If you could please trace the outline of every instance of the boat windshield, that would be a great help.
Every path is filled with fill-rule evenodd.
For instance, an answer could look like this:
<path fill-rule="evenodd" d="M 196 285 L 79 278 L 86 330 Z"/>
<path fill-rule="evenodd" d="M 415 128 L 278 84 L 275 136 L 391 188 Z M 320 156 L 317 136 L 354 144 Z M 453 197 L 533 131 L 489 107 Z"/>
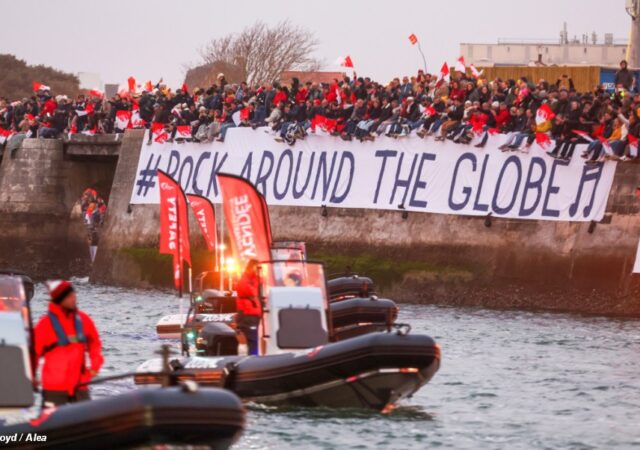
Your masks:
<path fill-rule="evenodd" d="M 288 256 L 292 253 L 296 254 L 296 259 L 301 260 L 306 260 L 306 246 L 305 242 L 299 241 L 278 241 L 272 243 L 272 260 L 284 260 L 293 259 Z"/>
<path fill-rule="evenodd" d="M 264 262 L 259 264 L 259 269 L 261 289 L 261 294 L 263 298 L 268 298 L 270 287 L 317 287 L 321 289 L 323 297 L 326 299 L 326 284 L 323 264 L 319 263 L 304 261 L 287 260 L 285 261 L 276 261 Z"/>
<path fill-rule="evenodd" d="M 24 287 L 21 278 L 10 276 L 0 276 L 0 312 L 21 312 L 26 306 L 26 299 L 24 291 Z"/>

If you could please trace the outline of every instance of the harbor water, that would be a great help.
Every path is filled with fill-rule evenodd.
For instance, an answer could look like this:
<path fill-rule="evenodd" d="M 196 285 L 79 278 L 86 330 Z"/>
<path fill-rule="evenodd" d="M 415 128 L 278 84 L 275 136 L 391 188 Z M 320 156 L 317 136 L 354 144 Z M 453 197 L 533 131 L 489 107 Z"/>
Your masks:
<path fill-rule="evenodd" d="M 640 448 L 640 321 L 543 313 L 450 308 L 401 304 L 399 322 L 411 323 L 413 333 L 428 333 L 442 345 L 443 358 L 441 368 L 430 383 L 391 413 L 385 415 L 368 411 L 295 408 L 276 408 L 249 404 L 247 429 L 235 449 L 427 449 L 619 449 Z M 86 280 L 76 280 L 80 308 L 92 316 L 102 336 L 106 362 L 100 375 L 105 376 L 134 370 L 138 364 L 154 356 L 162 343 L 155 335 L 155 324 L 162 315 L 178 312 L 178 301 L 173 293 L 89 285 Z M 129 379 L 92 387 L 93 397 L 106 396 L 136 388 Z M 44 286 L 39 285 L 32 303 L 36 320 L 45 310 L 47 301 Z"/>

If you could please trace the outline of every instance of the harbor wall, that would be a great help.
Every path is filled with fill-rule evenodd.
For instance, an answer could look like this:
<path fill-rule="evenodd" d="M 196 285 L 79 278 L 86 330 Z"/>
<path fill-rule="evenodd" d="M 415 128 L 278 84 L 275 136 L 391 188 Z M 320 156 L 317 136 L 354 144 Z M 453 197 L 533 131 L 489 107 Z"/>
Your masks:
<path fill-rule="evenodd" d="M 631 275 L 640 233 L 640 203 L 634 194 L 640 183 L 640 166 L 631 163 L 618 165 L 605 216 L 600 223 L 523 220 L 417 213 L 403 215 L 401 211 L 329 208 L 325 217 L 319 208 L 270 206 L 272 225 L 275 240 L 305 240 L 311 257 L 325 261 L 330 272 L 350 270 L 374 276 L 381 294 L 399 301 L 502 308 L 539 309 L 613 315 L 640 315 L 640 283 L 637 275 Z M 158 205 L 130 205 L 130 199 L 143 138 L 142 130 L 130 130 L 120 142 L 88 142 L 75 147 L 58 140 L 27 139 L 13 158 L 4 154 L 0 168 L 0 266 L 20 268 L 39 278 L 90 274 L 93 282 L 135 287 L 168 286 L 171 282 L 170 257 L 158 254 Z M 99 186 L 109 201 L 96 261 L 90 265 L 82 221 L 72 212 L 82 192 L 89 185 Z M 214 267 L 213 258 L 204 249 L 204 243 L 196 224 L 191 222 L 194 274 Z"/>

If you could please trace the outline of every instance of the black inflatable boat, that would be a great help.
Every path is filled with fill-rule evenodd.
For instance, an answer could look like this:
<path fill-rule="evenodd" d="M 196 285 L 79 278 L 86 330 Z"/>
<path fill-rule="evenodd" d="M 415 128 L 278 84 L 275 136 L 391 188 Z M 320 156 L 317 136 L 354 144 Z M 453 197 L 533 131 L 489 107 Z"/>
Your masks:
<path fill-rule="evenodd" d="M 0 435 L 7 436 L 16 435 L 18 440 L 9 442 L 2 448 L 22 448 L 101 449 L 130 448 L 146 445 L 205 445 L 215 449 L 227 449 L 239 438 L 244 426 L 244 410 L 239 398 L 230 392 L 220 389 L 197 389 L 192 392 L 183 387 L 134 391 L 114 397 L 94 400 L 62 406 L 52 411 L 45 411 L 42 416 L 29 422 L 0 427 Z M 45 441 L 24 441 L 37 436 Z"/>
<path fill-rule="evenodd" d="M 244 400 L 267 404 L 286 404 L 306 406 L 355 407 L 382 410 L 391 406 L 401 399 L 409 397 L 430 380 L 440 366 L 440 348 L 431 337 L 421 335 L 390 333 L 372 333 L 343 341 L 319 346 L 303 351 L 262 356 L 184 357 L 170 361 L 177 380 L 194 380 L 203 385 L 223 387 L 231 390 Z M 151 374 L 160 370 L 161 360 L 149 360 L 137 368 L 139 374 L 134 377 L 136 384 L 156 384 L 161 382 L 161 377 Z"/>
<path fill-rule="evenodd" d="M 109 449 L 138 447 L 142 445 L 170 445 L 174 444 L 203 445 L 218 449 L 228 448 L 239 436 L 244 426 L 244 410 L 239 398 L 230 392 L 218 389 L 200 388 L 193 382 L 185 383 L 181 387 L 136 391 L 107 398 L 82 402 L 45 410 L 40 417 L 29 421 L 24 413 L 35 404 L 30 353 L 32 338 L 27 282 L 31 281 L 23 274 L 18 276 L 0 274 L 0 374 L 0 423 L 1 448 Z M 168 370 L 169 347 L 163 349 L 162 369 L 159 374 L 163 387 L 177 383 Z M 112 379 L 132 376 L 125 374 L 107 378 Z"/>

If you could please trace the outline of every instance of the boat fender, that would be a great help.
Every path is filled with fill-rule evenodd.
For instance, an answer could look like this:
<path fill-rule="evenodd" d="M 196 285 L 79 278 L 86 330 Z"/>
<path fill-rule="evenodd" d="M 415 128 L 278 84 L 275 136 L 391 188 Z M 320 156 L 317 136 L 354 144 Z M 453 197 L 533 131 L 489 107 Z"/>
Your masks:
<path fill-rule="evenodd" d="M 230 362 L 225 365 L 221 378 L 221 387 L 225 389 L 232 389 L 235 380 L 234 380 L 238 365 L 237 362 Z"/>

